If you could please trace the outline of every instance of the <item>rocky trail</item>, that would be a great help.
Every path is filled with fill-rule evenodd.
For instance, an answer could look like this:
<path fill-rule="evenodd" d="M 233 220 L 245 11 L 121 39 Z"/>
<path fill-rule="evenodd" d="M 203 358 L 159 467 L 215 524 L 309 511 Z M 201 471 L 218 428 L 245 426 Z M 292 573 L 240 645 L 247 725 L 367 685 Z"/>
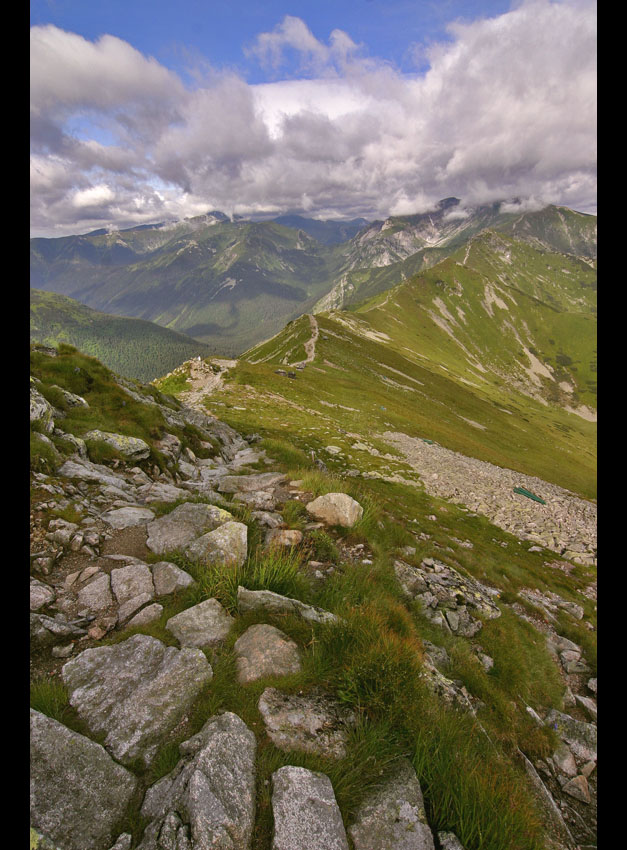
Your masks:
<path fill-rule="evenodd" d="M 289 528 L 284 516 L 286 502 L 302 502 L 307 520 L 304 530 L 350 528 L 364 515 L 362 505 L 342 492 L 315 497 L 275 468 L 252 434 L 247 439 L 199 407 L 212 381 L 218 387 L 221 377 L 199 363 L 190 378 L 193 388 L 178 412 L 162 406 L 163 415 L 173 428 L 190 423 L 216 451 L 213 457 L 199 458 L 172 433 L 160 438 L 159 449 L 167 459 L 166 470 L 146 463 L 150 448 L 143 440 L 94 431 L 126 457 L 125 462 L 107 465 L 90 461 L 84 442 L 76 437 L 76 452 L 52 474 L 32 474 L 30 614 L 32 678 L 62 682 L 81 732 L 31 708 L 31 848 L 66 850 L 250 850 L 255 830 L 259 733 L 267 736 L 280 751 L 319 754 L 331 760 L 342 758 L 356 715 L 319 687 L 301 694 L 265 687 L 257 703 L 264 729 L 251 729 L 241 717 L 228 711 L 206 717 L 198 732 L 191 726 L 191 712 L 215 675 L 215 662 L 238 617 L 250 612 L 287 613 L 309 623 L 336 623 L 336 614 L 271 591 L 237 587 L 237 610 L 229 611 L 214 597 L 195 603 L 166 620 L 170 645 L 142 631 L 159 620 L 170 600 L 195 588 L 198 579 L 166 558 L 174 549 L 206 567 L 244 565 L 250 543 L 248 526 L 237 517 L 245 506 L 262 529 L 266 545 L 289 548 L 302 542 L 303 532 Z M 286 764 L 271 775 L 274 850 L 465 850 L 455 834 L 434 830 L 429 824 L 419 779 L 409 759 L 400 759 L 345 824 L 329 777 L 324 773 Z M 555 727 L 560 743 L 555 753 L 525 766 L 553 825 L 555 850 L 595 847 L 596 687 L 582 649 L 542 620 L 540 624 L 560 669 L 572 714 L 552 710 L 543 718 L 530 709 L 535 723 Z M 394 571 L 405 598 L 421 605 L 436 626 L 470 641 L 486 670 L 493 661 L 475 641 L 484 621 L 502 616 L 497 593 L 443 561 L 427 557 L 414 564 L 409 551 L 395 561 Z M 242 689 L 265 675 L 287 676 L 302 669 L 302 654 L 297 644 L 276 626 L 261 622 L 246 629 L 234 644 L 237 682 Z M 481 704 L 466 688 L 446 677 L 449 660 L 445 649 L 425 641 L 424 681 L 445 701 L 473 714 Z M 321 582 L 334 571 L 373 563 L 367 544 L 348 546 L 337 540 L 342 562 L 308 562 L 311 578 Z M 31 389 L 31 418 L 62 434 L 62 422 L 36 389 Z M 162 746 L 174 737 L 181 741 L 173 768 L 154 782 L 150 774 Z M 144 826 L 139 840 L 121 826 L 128 811 L 138 809 Z M 426 485 L 447 479 L 441 455 L 429 446 L 439 477 L 429 479 L 427 461 L 421 461 Z M 535 594 L 534 603 L 551 615 L 565 600 Z M 312 332 L 305 363 L 314 358 L 318 326 L 312 316 Z M 51 511 L 74 510 L 72 520 L 49 516 Z M 592 527 L 592 515 L 573 513 L 573 526 L 583 518 Z M 453 480 L 438 495 L 457 496 Z M 478 500 L 488 500 L 479 490 L 477 473 L 472 474 Z"/>
<path fill-rule="evenodd" d="M 210 364 L 198 358 L 189 361 L 189 375 L 188 379 L 192 389 L 181 394 L 181 399 L 185 405 L 202 410 L 201 405 L 203 398 L 219 389 L 222 384 L 225 373 L 237 365 L 237 360 L 219 359 L 212 359 Z"/>

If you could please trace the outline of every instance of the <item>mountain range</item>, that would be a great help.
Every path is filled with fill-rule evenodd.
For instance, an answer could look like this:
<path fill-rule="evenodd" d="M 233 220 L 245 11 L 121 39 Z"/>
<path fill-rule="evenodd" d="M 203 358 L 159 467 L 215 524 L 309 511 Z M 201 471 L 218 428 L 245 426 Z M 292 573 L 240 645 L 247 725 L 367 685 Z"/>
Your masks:
<path fill-rule="evenodd" d="M 443 260 L 486 228 L 507 235 L 541 252 L 555 251 L 579 258 L 589 265 L 596 255 L 596 218 L 553 205 L 540 211 L 522 213 L 502 212 L 500 203 L 463 210 L 457 198 L 443 199 L 433 212 L 372 222 L 321 222 L 292 215 L 262 222 L 229 217 L 217 211 L 186 220 L 108 232 L 100 230 L 80 236 L 31 239 L 31 287 L 68 296 L 98 311 L 147 320 L 213 345 L 225 355 L 235 355 L 276 333 L 288 322 L 307 312 L 354 305 Z"/>

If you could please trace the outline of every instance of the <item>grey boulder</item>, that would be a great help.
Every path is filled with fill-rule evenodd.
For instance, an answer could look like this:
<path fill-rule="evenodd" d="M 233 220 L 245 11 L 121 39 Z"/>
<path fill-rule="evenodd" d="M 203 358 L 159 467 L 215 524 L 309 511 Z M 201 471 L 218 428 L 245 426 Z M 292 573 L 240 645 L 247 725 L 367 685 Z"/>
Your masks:
<path fill-rule="evenodd" d="M 241 613 L 256 610 L 265 610 L 271 613 L 288 613 L 295 614 L 310 622 L 323 623 L 334 623 L 338 621 L 337 615 L 317 607 L 312 606 L 295 599 L 281 595 L 269 590 L 251 591 L 239 585 L 237 597 L 238 608 Z"/>
<path fill-rule="evenodd" d="M 241 522 L 229 521 L 220 527 L 201 536 L 185 549 L 185 554 L 191 559 L 206 564 L 224 564 L 242 566 L 247 556 L 247 526 Z"/>
<path fill-rule="evenodd" d="M 98 429 L 94 429 L 82 435 L 85 441 L 91 441 L 104 444 L 110 447 L 127 459 L 131 461 L 136 461 L 149 457 L 151 450 L 150 446 L 143 439 L 109 432 L 104 432 Z"/>
<path fill-rule="evenodd" d="M 295 766 L 285 766 L 276 771 L 272 776 L 273 793 L 272 798 L 272 806 L 274 818 L 274 832 L 271 850 L 349 850 L 345 829 L 330 780 L 326 775 Z"/>
<path fill-rule="evenodd" d="M 249 850 L 255 815 L 255 768 L 256 740 L 254 735 L 237 715 L 226 712 L 208 720 L 199 732 L 179 746 L 182 758 L 173 771 L 147 790 L 141 812 L 143 816 L 152 819 L 137 850 L 166 850 L 170 848 L 195 850 Z"/>
<path fill-rule="evenodd" d="M 30 747 L 31 821 L 34 827 L 66 850 L 107 850 L 115 837 L 114 828 L 126 811 L 137 785 L 137 780 L 129 771 L 115 762 L 102 746 L 67 728 L 62 724 L 38 712 L 31 709 Z"/>
<path fill-rule="evenodd" d="M 304 695 L 284 693 L 274 688 L 266 688 L 261 695 L 258 706 L 266 727 L 267 734 L 278 748 L 287 751 L 294 750 L 322 755 L 332 758 L 343 758 L 346 754 L 346 744 L 350 727 L 356 723 L 356 716 L 347 708 L 327 695 L 316 689 Z"/>
<path fill-rule="evenodd" d="M 165 627 L 174 635 L 182 646 L 193 646 L 198 647 L 215 646 L 225 639 L 234 623 L 234 619 L 230 616 L 217 599 L 213 598 L 197 604 L 181 612 L 168 620 Z"/>
<path fill-rule="evenodd" d="M 306 509 L 312 516 L 328 525 L 339 525 L 345 527 L 351 527 L 363 517 L 363 508 L 356 500 L 344 493 L 328 493 L 317 498 L 306 505 Z"/>
<path fill-rule="evenodd" d="M 423 798 L 419 782 L 414 769 L 408 760 L 403 759 L 380 787 L 368 794 L 356 812 L 354 823 L 348 830 L 356 850 L 434 850 L 433 836 L 427 822 Z"/>
<path fill-rule="evenodd" d="M 139 757 L 149 767 L 162 740 L 185 714 L 213 674 L 205 655 L 199 649 L 167 647 L 156 638 L 138 634 L 116 645 L 87 649 L 62 667 L 62 678 L 69 692 L 70 702 L 93 734 L 104 734 L 104 745 L 117 760 L 128 765 Z"/>
<path fill-rule="evenodd" d="M 235 643 L 234 648 L 237 655 L 237 674 L 239 683 L 247 683 L 263 677 L 272 675 L 279 676 L 299 672 L 302 668 L 300 653 L 297 644 L 276 627 L 266 624 L 258 624 L 249 627 Z"/>
<path fill-rule="evenodd" d="M 148 538 L 146 544 L 149 549 L 158 554 L 188 546 L 193 541 L 206 532 L 212 530 L 233 519 L 231 513 L 212 505 L 187 503 L 177 507 L 169 513 L 149 523 L 147 527 Z"/>
<path fill-rule="evenodd" d="M 152 565 L 152 574 L 156 597 L 163 596 L 171 594 L 184 589 L 195 584 L 195 582 L 191 575 L 170 562 L 161 561 Z"/>

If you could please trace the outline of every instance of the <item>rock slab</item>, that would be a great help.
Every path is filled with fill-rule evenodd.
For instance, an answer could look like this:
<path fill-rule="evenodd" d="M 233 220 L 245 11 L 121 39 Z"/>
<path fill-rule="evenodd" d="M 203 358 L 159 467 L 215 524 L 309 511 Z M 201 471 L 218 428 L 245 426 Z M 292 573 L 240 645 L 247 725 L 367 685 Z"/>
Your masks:
<path fill-rule="evenodd" d="M 105 735 L 104 746 L 122 764 L 130 764 L 139 758 L 149 767 L 162 740 L 180 720 L 213 674 L 207 659 L 200 649 L 167 647 L 161 641 L 146 635 L 138 634 L 116 645 L 87 649 L 63 666 L 62 677 L 70 695 L 70 701 L 92 733 Z"/>
<path fill-rule="evenodd" d="M 173 771 L 157 782 L 147 791 L 141 811 L 142 816 L 152 819 L 137 850 L 180 850 L 249 850 L 255 815 L 255 768 L 256 740 L 254 735 L 237 715 L 227 712 L 209 719 L 198 733 L 180 745 L 181 759 Z"/>
<path fill-rule="evenodd" d="M 66 728 L 63 724 L 36 711 L 30 710 L 30 790 L 31 824 L 65 850 L 107 850 L 115 839 L 114 828 L 126 811 L 137 785 L 137 780 L 127 769 L 115 763 L 103 747 L 83 736 Z"/>
<path fill-rule="evenodd" d="M 356 813 L 354 822 L 349 831 L 355 850 L 434 850 L 433 836 L 427 822 L 423 798 L 419 782 L 414 769 L 408 760 L 403 759 L 387 780 L 378 788 L 366 796 Z"/>
<path fill-rule="evenodd" d="M 285 766 L 276 771 L 272 776 L 273 795 L 272 804 L 274 819 L 274 832 L 272 850 L 334 850 L 350 850 L 340 811 L 336 801 L 331 782 L 326 775 L 295 766 Z"/>
<path fill-rule="evenodd" d="M 268 735 L 277 747 L 285 751 L 295 750 L 323 755 L 332 758 L 343 758 L 346 753 L 346 743 L 349 729 L 356 721 L 355 715 L 344 706 L 317 689 L 303 695 L 284 693 L 274 688 L 266 688 L 261 695 L 258 706 L 264 721 Z"/>

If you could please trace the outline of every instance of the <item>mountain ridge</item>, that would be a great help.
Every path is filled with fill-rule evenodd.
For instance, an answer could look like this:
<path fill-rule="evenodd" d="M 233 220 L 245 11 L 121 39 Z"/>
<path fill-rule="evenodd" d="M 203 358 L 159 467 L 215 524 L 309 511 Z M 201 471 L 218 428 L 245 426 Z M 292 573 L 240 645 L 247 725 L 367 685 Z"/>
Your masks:
<path fill-rule="evenodd" d="M 251 340 L 258 341 L 277 332 L 284 323 L 305 312 L 349 305 L 394 285 L 411 273 L 415 273 L 441 260 L 490 223 L 501 229 L 515 228 L 517 238 L 534 242 L 537 248 L 548 251 L 553 246 L 591 256 L 595 253 L 596 219 L 549 207 L 538 224 L 538 213 L 500 214 L 498 204 L 459 213 L 464 217 L 451 218 L 459 207 L 458 199 L 445 199 L 434 213 L 396 217 L 366 225 L 344 243 L 323 244 L 304 231 L 285 227 L 275 221 L 226 220 L 224 214 L 211 214 L 176 223 L 97 235 L 32 241 L 31 280 L 33 287 L 63 293 L 101 311 L 147 319 L 222 347 L 224 355 L 239 354 Z"/>

